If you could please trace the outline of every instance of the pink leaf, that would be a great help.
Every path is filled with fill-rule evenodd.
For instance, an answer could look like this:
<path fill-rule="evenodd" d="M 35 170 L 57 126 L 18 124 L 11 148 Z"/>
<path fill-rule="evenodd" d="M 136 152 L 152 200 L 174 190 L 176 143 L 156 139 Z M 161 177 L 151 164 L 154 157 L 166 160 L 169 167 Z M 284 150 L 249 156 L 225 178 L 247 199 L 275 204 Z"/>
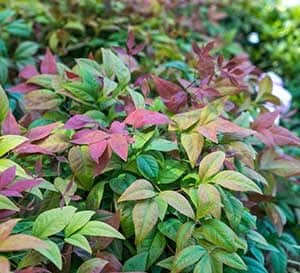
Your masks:
<path fill-rule="evenodd" d="M 8 188 L 10 191 L 14 191 L 19 192 L 19 193 L 32 188 L 40 184 L 41 182 L 41 180 L 29 179 L 22 179 L 24 180 L 19 180 Z"/>
<path fill-rule="evenodd" d="M 99 159 L 103 154 L 104 153 L 107 146 L 107 141 L 105 140 L 100 142 L 94 143 L 89 145 L 89 151 L 92 158 L 96 163 L 99 163 Z"/>
<path fill-rule="evenodd" d="M 39 75 L 39 73 L 35 67 L 36 66 L 30 65 L 25 66 L 20 72 L 19 75 L 20 78 L 27 80 L 37 75 Z"/>
<path fill-rule="evenodd" d="M 58 126 L 58 123 L 52 123 L 47 125 L 41 126 L 39 126 L 29 130 L 26 135 L 26 137 L 30 139 L 31 142 L 34 141 L 42 139 L 50 135 L 53 130 Z"/>
<path fill-rule="evenodd" d="M 14 116 L 10 110 L 5 120 L 3 122 L 2 126 L 2 130 L 4 135 L 8 134 L 11 135 L 20 135 L 20 129 L 18 124 Z"/>
<path fill-rule="evenodd" d="M 22 144 L 15 149 L 14 150 L 15 153 L 24 155 L 27 154 L 39 154 L 52 155 L 54 154 L 50 151 L 37 145 L 29 143 L 30 142 L 26 142 Z"/>
<path fill-rule="evenodd" d="M 76 133 L 73 138 L 71 142 L 75 144 L 91 144 L 95 143 L 100 142 L 106 139 L 108 136 L 105 132 L 98 130 L 83 130 L 81 131 Z"/>
<path fill-rule="evenodd" d="M 110 139 L 109 142 L 110 145 L 113 151 L 121 158 L 125 161 L 127 160 L 128 154 L 128 147 L 127 138 L 124 136 L 120 134 L 113 134 Z"/>
<path fill-rule="evenodd" d="M 78 114 L 79 115 L 75 115 L 69 119 L 66 123 L 64 127 L 66 129 L 80 129 L 86 125 L 89 124 L 93 124 L 97 123 L 91 118 L 87 116 Z"/>
<path fill-rule="evenodd" d="M 187 102 L 187 94 L 183 91 L 181 87 L 173 83 L 155 76 L 152 76 L 154 82 L 156 87 L 156 89 L 165 104 L 170 111 L 173 112 L 177 113 L 180 109 L 186 106 Z"/>
<path fill-rule="evenodd" d="M 114 121 L 111 125 L 109 131 L 110 133 L 115 134 L 127 134 L 127 131 L 125 129 L 125 123 L 117 121 Z"/>
<path fill-rule="evenodd" d="M 148 110 L 142 109 L 138 109 L 133 112 L 125 119 L 125 123 L 131 125 L 136 128 L 138 128 L 142 127 L 146 125 L 152 125 L 169 124 L 170 121 L 169 121 L 168 117 L 160 113 Z"/>
<path fill-rule="evenodd" d="M 42 60 L 40 69 L 42 74 L 56 74 L 57 72 L 57 67 L 55 57 L 47 47 L 46 53 L 43 60 Z"/>
<path fill-rule="evenodd" d="M 271 127 L 274 123 L 279 114 L 279 111 L 275 111 L 273 112 L 267 112 L 260 115 L 252 124 L 252 128 L 259 131 L 261 129 Z"/>
<path fill-rule="evenodd" d="M 13 167 L 8 168 L 1 173 L 0 176 L 0 189 L 4 187 L 13 181 L 16 175 L 16 166 L 11 166 Z"/>
<path fill-rule="evenodd" d="M 25 94 L 32 91 L 39 89 L 36 85 L 24 83 L 21 83 L 17 85 L 9 88 L 8 90 L 11 92 L 21 93 Z"/>

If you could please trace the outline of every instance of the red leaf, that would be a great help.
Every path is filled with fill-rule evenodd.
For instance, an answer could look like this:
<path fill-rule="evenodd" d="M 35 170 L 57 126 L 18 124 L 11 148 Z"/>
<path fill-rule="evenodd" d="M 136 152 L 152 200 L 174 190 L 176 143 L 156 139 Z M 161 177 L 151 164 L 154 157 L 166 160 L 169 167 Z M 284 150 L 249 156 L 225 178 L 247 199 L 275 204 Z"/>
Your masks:
<path fill-rule="evenodd" d="M 99 163 L 95 166 L 94 173 L 94 177 L 95 177 L 102 173 L 102 172 L 108 164 L 111 157 L 111 150 L 108 145 L 108 147 L 107 148 L 99 160 Z"/>
<path fill-rule="evenodd" d="M 11 92 L 21 93 L 25 94 L 32 91 L 39 89 L 36 85 L 24 83 L 21 83 L 17 85 L 9 88 L 8 90 Z"/>
<path fill-rule="evenodd" d="M 66 129 L 80 129 L 86 125 L 89 124 L 94 124 L 96 123 L 95 120 L 85 115 L 83 115 L 77 114 L 79 115 L 75 115 L 69 119 L 66 123 L 64 127 Z"/>
<path fill-rule="evenodd" d="M 76 133 L 73 138 L 71 142 L 75 144 L 91 144 L 95 143 L 100 142 L 108 138 L 108 136 L 105 132 L 98 130 L 83 130 L 81 131 Z"/>
<path fill-rule="evenodd" d="M 26 137 L 30 139 L 31 142 L 34 141 L 42 139 L 50 135 L 53 130 L 58 126 L 58 123 L 52 123 L 47 125 L 41 126 L 39 126 L 32 129 L 27 132 Z"/>
<path fill-rule="evenodd" d="M 3 135 L 9 134 L 10 135 L 20 135 L 20 129 L 18 124 L 14 116 L 10 110 L 4 121 L 3 122 L 2 127 Z"/>
<path fill-rule="evenodd" d="M 20 78 L 27 80 L 37 75 L 39 75 L 39 73 L 35 67 L 36 66 L 30 65 L 25 66 L 20 72 L 19 75 Z"/>
<path fill-rule="evenodd" d="M 46 53 L 43 60 L 42 60 L 40 68 L 42 74 L 56 74 L 57 72 L 57 67 L 55 57 L 47 47 Z"/>
<path fill-rule="evenodd" d="M 138 128 L 142 127 L 146 125 L 152 125 L 169 124 L 170 121 L 169 121 L 168 117 L 160 113 L 148 110 L 142 109 L 138 109 L 133 112 L 126 118 L 124 122 L 127 124 L 131 125 L 136 128 Z"/>
<path fill-rule="evenodd" d="M 109 142 L 110 145 L 113 151 L 121 158 L 125 161 L 127 160 L 128 154 L 128 144 L 126 136 L 124 136 L 120 134 L 113 134 L 110 139 Z"/>
<path fill-rule="evenodd" d="M 89 145 L 89 152 L 93 160 L 97 163 L 99 163 L 99 159 L 103 154 L 104 153 L 107 146 L 107 142 L 108 141 L 105 140 L 95 143 Z"/>
<path fill-rule="evenodd" d="M 6 186 L 13 181 L 16 175 L 16 166 L 11 166 L 13 167 L 8 168 L 1 173 L 0 176 L 0 189 Z"/>
<path fill-rule="evenodd" d="M 170 111 L 173 112 L 177 113 L 180 109 L 186 106 L 187 102 L 187 94 L 183 91 L 181 87 L 173 83 L 160 78 L 155 76 L 151 76 L 155 84 L 157 92 L 158 92 L 162 99 L 165 104 Z"/>

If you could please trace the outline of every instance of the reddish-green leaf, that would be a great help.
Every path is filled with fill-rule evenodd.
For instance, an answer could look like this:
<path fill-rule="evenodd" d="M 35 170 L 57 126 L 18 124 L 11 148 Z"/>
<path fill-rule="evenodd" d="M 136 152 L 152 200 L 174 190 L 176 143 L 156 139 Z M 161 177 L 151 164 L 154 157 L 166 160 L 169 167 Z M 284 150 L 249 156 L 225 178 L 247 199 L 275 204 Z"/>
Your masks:
<path fill-rule="evenodd" d="M 133 221 L 135 229 L 135 240 L 136 244 L 140 244 L 146 237 L 152 229 L 153 229 L 157 222 L 159 214 L 159 212 L 157 204 L 154 200 L 145 200 L 147 201 L 140 202 L 135 205 L 132 213 Z"/>
<path fill-rule="evenodd" d="M 195 216 L 194 212 L 191 206 L 188 201 L 184 196 L 179 193 L 175 191 L 163 191 L 158 195 L 172 207 L 181 213 L 187 216 L 187 217 L 194 218 Z"/>
<path fill-rule="evenodd" d="M 215 176 L 213 177 L 212 182 L 234 191 L 243 191 L 241 192 L 248 191 L 253 191 L 258 193 L 262 193 L 262 192 L 258 186 L 251 180 L 242 174 L 238 172 L 229 170 L 226 170 L 219 173 Z"/>

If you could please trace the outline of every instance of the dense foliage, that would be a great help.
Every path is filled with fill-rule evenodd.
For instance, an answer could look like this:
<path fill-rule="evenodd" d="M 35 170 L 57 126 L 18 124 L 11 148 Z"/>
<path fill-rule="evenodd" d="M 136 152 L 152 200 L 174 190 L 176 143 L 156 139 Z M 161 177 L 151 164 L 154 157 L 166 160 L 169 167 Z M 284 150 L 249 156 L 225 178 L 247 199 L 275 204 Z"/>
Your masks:
<path fill-rule="evenodd" d="M 300 145 L 300 138 L 279 124 L 280 110 L 269 111 L 270 107 L 280 104 L 280 99 L 272 94 L 272 80 L 253 65 L 234 38 L 236 33 L 226 29 L 227 5 L 199 1 L 30 1 L 13 1 L 4 5 L 5 10 L 0 12 L 0 24 L 4 30 L 1 36 L 1 65 L 0 112 L 0 271 L 4 273 L 68 272 L 81 273 L 120 272 L 267 273 L 297 272 L 299 265 L 299 188 L 300 160 L 287 153 Z"/>

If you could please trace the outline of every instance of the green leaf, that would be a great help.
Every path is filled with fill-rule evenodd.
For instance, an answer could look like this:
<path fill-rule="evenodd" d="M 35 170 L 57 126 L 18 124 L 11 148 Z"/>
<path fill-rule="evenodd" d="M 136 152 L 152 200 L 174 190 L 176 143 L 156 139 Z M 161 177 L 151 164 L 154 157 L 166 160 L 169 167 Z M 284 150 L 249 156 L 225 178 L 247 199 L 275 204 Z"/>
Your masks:
<path fill-rule="evenodd" d="M 16 135 L 5 135 L 0 137 L 0 157 L 1 157 L 11 150 L 15 148 L 26 141 L 27 139 L 27 138 L 22 136 Z"/>
<path fill-rule="evenodd" d="M 248 191 L 252 191 L 263 194 L 262 193 L 262 192 L 258 186 L 251 180 L 245 176 L 238 172 L 229 170 L 226 170 L 219 173 L 215 176 L 213 177 L 212 182 L 217 184 L 234 191 L 241 191 L 243 192 Z"/>
<path fill-rule="evenodd" d="M 149 155 L 141 155 L 137 157 L 136 161 L 139 172 L 146 178 L 150 180 L 154 180 L 157 179 L 159 172 L 159 166 L 156 160 L 153 156 Z"/>
<path fill-rule="evenodd" d="M 191 206 L 185 197 L 179 193 L 174 191 L 163 191 L 158 195 L 172 207 L 184 215 L 188 216 L 186 217 L 194 218 L 195 216 L 194 212 Z"/>
<path fill-rule="evenodd" d="M 9 63 L 7 59 L 3 57 L 0 57 L 0 84 L 6 84 L 6 83 L 8 79 L 8 69 Z M 4 97 L 0 96 L 1 97 L 1 101 L 2 103 L 2 98 Z M 1 42 L 1 39 L 0 41 Z M 0 44 L 1 46 L 1 43 Z M 4 109 L 5 111 L 5 108 Z"/>
<path fill-rule="evenodd" d="M 129 173 L 121 173 L 118 177 L 114 178 L 109 181 L 109 184 L 112 190 L 116 193 L 120 195 L 123 194 L 126 189 L 135 181 L 136 181 L 136 177 Z"/>
<path fill-rule="evenodd" d="M 271 261 L 272 267 L 274 271 L 274 273 L 279 273 L 286 272 L 287 268 L 287 262 L 288 258 L 286 253 L 283 248 L 278 248 L 279 252 L 274 252 L 273 250 L 270 254 Z"/>
<path fill-rule="evenodd" d="M 128 259 L 124 264 L 123 269 L 122 271 L 125 272 L 138 272 L 136 271 L 144 272 L 146 271 L 148 254 L 147 252 L 142 252 Z"/>
<path fill-rule="evenodd" d="M 95 103 L 95 99 L 90 93 L 89 86 L 86 84 L 82 82 L 74 82 L 75 81 L 71 82 L 65 83 L 61 86 L 69 92 L 76 98 L 81 101 L 87 101 L 85 102 Z"/>
<path fill-rule="evenodd" d="M 200 184 L 198 188 L 198 193 L 197 191 L 198 196 L 197 213 L 197 218 L 200 218 L 208 215 L 209 214 L 213 215 L 216 218 L 220 218 L 221 214 L 221 206 L 222 206 L 220 193 L 219 192 L 216 188 L 215 186 L 208 184 Z"/>
<path fill-rule="evenodd" d="M 258 94 L 255 101 L 259 101 L 265 96 L 263 95 L 271 94 L 272 90 L 272 80 L 269 76 L 265 76 L 259 83 Z"/>
<path fill-rule="evenodd" d="M 158 219 L 159 213 L 158 207 L 155 201 L 153 200 L 145 200 L 147 201 L 140 202 L 135 205 L 132 213 L 133 221 L 135 229 L 135 240 L 136 244 L 140 244 L 146 237 L 154 227 L 155 226 Z"/>
<path fill-rule="evenodd" d="M 70 149 L 68 157 L 70 166 L 76 178 L 76 181 L 79 186 L 86 190 L 88 190 L 92 187 L 94 179 L 94 168 L 95 164 L 89 154 L 88 147 L 86 146 L 75 146 Z"/>
<path fill-rule="evenodd" d="M 159 173 L 158 182 L 160 184 L 166 184 L 174 182 L 182 176 L 186 170 L 186 165 L 179 161 L 170 159 L 167 159 L 164 163 L 164 168 L 161 169 Z"/>
<path fill-rule="evenodd" d="M 160 232 L 168 238 L 176 242 L 176 238 L 178 230 L 179 230 L 182 225 L 182 221 L 181 223 L 178 219 L 172 218 L 158 224 L 158 228 Z"/>
<path fill-rule="evenodd" d="M 120 58 L 115 55 L 111 50 L 106 49 L 102 49 L 102 53 L 103 63 L 104 69 L 107 76 L 110 77 L 115 74 L 121 86 L 125 86 L 130 80 L 131 77 L 129 69 L 127 67 Z"/>
<path fill-rule="evenodd" d="M 8 113 L 9 109 L 9 102 L 5 92 L 1 86 L 0 84 L 0 126 L 5 119 Z"/>
<path fill-rule="evenodd" d="M 69 237 L 64 240 L 65 242 L 77 247 L 81 248 L 91 254 L 92 252 L 92 251 L 89 244 L 88 240 L 82 235 L 78 234 L 75 234 Z"/>
<path fill-rule="evenodd" d="M 86 201 L 86 205 L 88 209 L 96 210 L 99 209 L 103 196 L 104 191 L 105 183 L 101 182 L 93 186 L 92 190 L 89 193 Z"/>
<path fill-rule="evenodd" d="M 171 256 L 163 260 L 156 264 L 161 267 L 169 270 L 170 272 L 172 269 L 173 262 L 174 260 L 174 256 Z"/>
<path fill-rule="evenodd" d="M 145 101 L 143 95 L 138 92 L 133 90 L 130 88 L 128 88 L 129 93 L 133 101 L 136 108 L 137 109 L 144 109 L 145 107 Z"/>
<path fill-rule="evenodd" d="M 191 246 L 187 247 L 182 250 L 177 254 L 175 256 L 173 263 L 172 269 L 171 273 L 178 273 L 182 271 L 183 269 L 196 263 L 206 252 L 204 248 L 199 245 L 194 245 L 196 246 Z"/>
<path fill-rule="evenodd" d="M 151 198 L 155 196 L 156 194 L 153 187 L 151 183 L 146 180 L 142 179 L 138 179 L 128 187 L 118 200 L 118 202 L 128 201 L 137 200 L 142 200 Z"/>
<path fill-rule="evenodd" d="M 34 249 L 47 258 L 60 270 L 62 269 L 62 259 L 59 247 L 58 248 L 57 244 L 52 241 L 48 239 L 43 241 L 47 244 L 47 248 L 35 248 L 37 249 Z"/>
<path fill-rule="evenodd" d="M 252 258 L 248 257 L 243 257 L 244 261 L 246 264 L 248 268 L 248 269 L 247 273 L 268 273 L 268 272 L 264 267 L 264 265 Z"/>
<path fill-rule="evenodd" d="M 90 221 L 77 232 L 76 234 L 79 234 L 87 236 L 94 236 L 109 237 L 113 238 L 124 239 L 124 236 L 111 226 L 103 222 L 97 221 Z"/>
<path fill-rule="evenodd" d="M 223 250 L 217 249 L 212 253 L 213 257 L 217 259 L 217 260 L 230 267 L 241 270 L 247 270 L 247 266 L 237 253 L 229 253 Z"/>
<path fill-rule="evenodd" d="M 186 245 L 188 244 L 194 230 L 195 224 L 192 222 L 186 222 L 180 227 L 176 235 L 176 252 L 180 251 L 185 248 Z"/>
<path fill-rule="evenodd" d="M 235 252 L 237 249 L 235 242 L 235 234 L 226 224 L 221 221 L 217 219 L 211 219 L 203 223 L 203 225 L 199 228 L 195 230 L 194 235 L 198 238 L 203 238 L 208 241 L 219 247 L 224 249 L 230 252 Z"/>
<path fill-rule="evenodd" d="M 57 76 L 55 75 L 44 74 L 40 74 L 35 76 L 34 76 L 27 80 L 27 83 L 30 83 L 35 84 L 42 87 L 46 89 L 52 90 L 53 88 L 53 81 L 54 83 L 56 78 L 57 80 Z"/>
<path fill-rule="evenodd" d="M 204 181 L 215 174 L 222 168 L 225 158 L 225 153 L 221 151 L 217 151 L 209 154 L 204 157 L 200 163 L 199 168 L 199 175 L 200 179 Z"/>
<path fill-rule="evenodd" d="M 8 210 L 19 211 L 19 209 L 9 198 L 5 196 L 0 194 L 0 210 Z"/>
<path fill-rule="evenodd" d="M 168 203 L 161 198 L 162 197 L 156 196 L 155 199 L 155 201 L 157 204 L 159 212 L 159 219 L 162 220 L 163 220 L 167 211 L 168 205 Z"/>
<path fill-rule="evenodd" d="M 43 238 L 47 238 L 47 237 L 55 234 L 63 230 L 68 224 L 71 220 L 75 213 L 76 210 L 77 209 L 71 206 L 67 206 L 67 207 L 51 209 L 44 212 L 40 214 L 39 215 L 36 219 L 33 225 L 32 232 L 32 234 L 38 237 Z"/>
<path fill-rule="evenodd" d="M 8 168 L 15 166 L 16 168 L 16 175 L 22 178 L 31 178 L 30 176 L 26 174 L 25 170 L 19 165 L 13 161 L 8 159 L 3 158 L 1 159 L 0 160 L 0 172 L 2 172 Z"/>
<path fill-rule="evenodd" d="M 81 264 L 82 265 L 78 268 L 77 273 L 86 273 L 101 272 L 108 263 L 109 262 L 100 258 L 93 258 L 91 259 L 90 259 Z"/>
<path fill-rule="evenodd" d="M 20 43 L 17 48 L 14 55 L 17 60 L 24 59 L 30 57 L 38 52 L 39 44 L 34 42 L 29 41 L 25 41 L 25 42 Z"/>
<path fill-rule="evenodd" d="M 158 139 L 153 139 L 149 144 L 148 146 L 147 144 L 146 150 L 152 150 L 165 152 L 169 152 L 174 150 L 178 150 L 178 147 L 176 143 L 162 138 L 156 138 Z"/>
<path fill-rule="evenodd" d="M 199 262 L 196 265 L 193 271 L 193 273 L 213 273 L 212 268 L 210 257 L 209 253 L 205 253 L 201 258 Z"/>
<path fill-rule="evenodd" d="M 85 225 L 91 218 L 95 213 L 94 211 L 83 211 L 79 212 L 76 212 L 72 217 L 72 218 L 64 230 L 66 237 L 68 237 L 77 231 Z"/>
<path fill-rule="evenodd" d="M 243 203 L 231 194 L 231 193 L 220 189 L 221 194 L 222 198 L 222 204 L 223 202 L 225 214 L 229 222 L 232 227 L 237 227 L 240 223 L 241 222 L 244 208 Z"/>
<path fill-rule="evenodd" d="M 143 147 L 153 136 L 155 132 L 155 130 L 151 131 L 146 133 L 144 133 L 137 131 L 135 135 L 134 136 L 134 143 L 132 145 L 133 149 L 139 149 L 143 148 Z"/>
<path fill-rule="evenodd" d="M 157 260 L 162 254 L 165 248 L 166 244 L 166 240 L 164 236 L 159 232 L 153 233 L 155 232 L 151 232 L 151 235 L 146 237 L 146 239 L 142 241 L 140 245 L 138 245 L 137 250 L 138 253 L 144 252 L 148 252 L 148 256 L 147 269 L 157 261 Z"/>

